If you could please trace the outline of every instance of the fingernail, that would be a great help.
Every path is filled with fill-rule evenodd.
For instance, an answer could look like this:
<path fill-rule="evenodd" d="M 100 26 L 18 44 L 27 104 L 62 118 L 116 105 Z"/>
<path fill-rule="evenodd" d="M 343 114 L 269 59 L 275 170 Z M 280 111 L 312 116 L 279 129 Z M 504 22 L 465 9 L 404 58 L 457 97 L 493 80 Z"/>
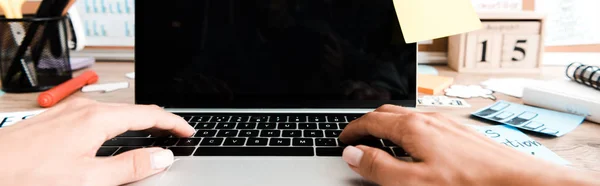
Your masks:
<path fill-rule="evenodd" d="M 349 164 L 353 166 L 358 167 L 360 164 L 360 162 L 364 153 L 363 151 L 355 147 L 351 146 L 348 146 L 344 149 L 342 159 Z"/>
<path fill-rule="evenodd" d="M 162 151 L 153 152 L 151 155 L 151 164 L 153 169 L 163 169 L 169 166 L 173 163 L 174 159 L 174 155 L 173 155 L 172 151 L 168 150 L 160 150 Z"/>

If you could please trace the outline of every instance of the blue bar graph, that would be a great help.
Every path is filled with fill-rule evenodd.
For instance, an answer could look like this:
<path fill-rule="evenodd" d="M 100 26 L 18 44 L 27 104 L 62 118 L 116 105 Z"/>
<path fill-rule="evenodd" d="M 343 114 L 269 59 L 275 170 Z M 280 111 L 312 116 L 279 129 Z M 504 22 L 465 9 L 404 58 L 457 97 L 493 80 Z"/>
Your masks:
<path fill-rule="evenodd" d="M 87 44 L 93 46 L 134 46 L 135 28 L 134 20 L 135 8 L 135 0 L 81 0 L 76 2 L 75 6 L 79 9 L 80 16 L 85 30 Z"/>

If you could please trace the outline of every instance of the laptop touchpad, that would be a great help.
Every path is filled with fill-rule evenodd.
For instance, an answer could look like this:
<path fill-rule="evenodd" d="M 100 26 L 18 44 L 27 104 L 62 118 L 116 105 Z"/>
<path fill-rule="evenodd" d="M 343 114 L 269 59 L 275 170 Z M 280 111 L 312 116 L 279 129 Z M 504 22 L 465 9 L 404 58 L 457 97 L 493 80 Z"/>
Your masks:
<path fill-rule="evenodd" d="M 192 157 L 181 157 L 165 172 L 153 176 L 149 178 L 133 184 L 141 186 L 152 185 L 168 185 L 172 186 L 183 185 L 199 185 L 222 186 L 238 185 L 255 186 L 278 186 L 282 185 L 291 186 L 304 186 L 308 185 L 321 186 L 334 186 L 375 185 L 371 183 L 363 180 L 358 174 L 354 173 L 340 157 L 330 158 L 296 158 L 274 157 L 208 157 L 204 158 Z"/>

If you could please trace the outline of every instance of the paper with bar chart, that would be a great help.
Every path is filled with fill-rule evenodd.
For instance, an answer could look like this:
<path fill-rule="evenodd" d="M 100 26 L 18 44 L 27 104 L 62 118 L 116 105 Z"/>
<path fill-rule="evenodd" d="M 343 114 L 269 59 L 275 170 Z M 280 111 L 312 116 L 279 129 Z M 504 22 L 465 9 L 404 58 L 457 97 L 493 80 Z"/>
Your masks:
<path fill-rule="evenodd" d="M 80 15 L 85 32 L 86 38 L 86 46 L 134 46 L 134 39 L 135 35 L 134 28 L 135 0 L 81 0 L 76 2 L 76 7 Z"/>

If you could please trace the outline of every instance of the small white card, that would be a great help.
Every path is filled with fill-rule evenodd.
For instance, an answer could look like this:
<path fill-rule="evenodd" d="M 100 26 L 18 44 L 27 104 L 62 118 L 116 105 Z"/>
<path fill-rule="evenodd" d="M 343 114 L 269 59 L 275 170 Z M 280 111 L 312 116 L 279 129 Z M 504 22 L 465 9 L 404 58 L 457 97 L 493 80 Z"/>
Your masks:
<path fill-rule="evenodd" d="M 445 107 L 466 108 L 471 107 L 471 105 L 464 100 L 462 99 L 455 98 L 451 98 L 444 96 L 425 96 L 421 98 L 418 98 L 417 102 L 419 106 L 432 106 Z"/>
<path fill-rule="evenodd" d="M 118 82 L 118 83 L 98 84 L 89 85 L 85 86 L 82 88 L 82 92 L 95 92 L 99 91 L 106 92 L 110 92 L 121 89 L 129 88 L 129 83 L 127 82 Z"/>

